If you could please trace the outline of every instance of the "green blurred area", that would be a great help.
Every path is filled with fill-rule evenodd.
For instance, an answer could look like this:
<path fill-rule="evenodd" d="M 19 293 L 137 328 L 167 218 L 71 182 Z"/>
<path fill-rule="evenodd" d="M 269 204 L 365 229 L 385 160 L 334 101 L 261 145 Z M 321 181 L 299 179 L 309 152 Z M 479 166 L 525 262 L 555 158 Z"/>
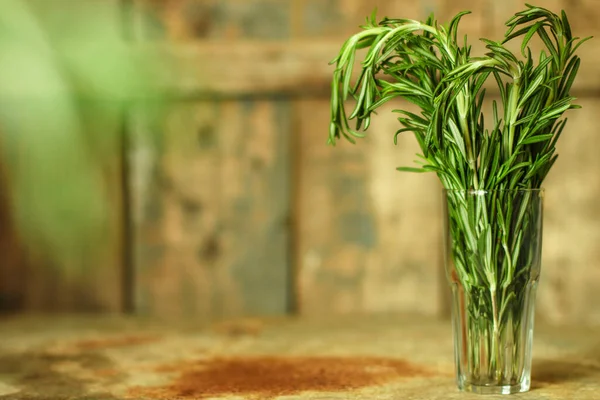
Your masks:
<path fill-rule="evenodd" d="M 126 111 L 133 101 L 141 105 L 140 99 L 157 101 L 150 87 L 153 60 L 140 58 L 132 53 L 123 35 L 124 13 L 118 2 L 106 1 L 38 0 L 34 1 L 2 0 L 0 6 L 0 160 L 5 166 L 8 196 L 13 222 L 22 242 L 48 260 L 48 264 L 62 266 L 77 265 L 79 269 L 82 264 L 71 262 L 73 258 L 92 257 L 111 233 L 108 228 L 112 205 L 110 189 L 106 183 L 107 174 L 118 174 L 119 169 L 115 164 L 120 162 L 121 136 Z"/>

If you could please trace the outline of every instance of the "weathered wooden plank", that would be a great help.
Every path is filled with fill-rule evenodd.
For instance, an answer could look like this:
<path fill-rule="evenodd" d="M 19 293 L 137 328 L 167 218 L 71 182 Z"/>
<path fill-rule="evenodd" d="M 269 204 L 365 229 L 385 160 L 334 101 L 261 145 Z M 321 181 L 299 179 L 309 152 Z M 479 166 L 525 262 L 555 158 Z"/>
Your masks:
<path fill-rule="evenodd" d="M 143 314 L 166 315 L 179 315 L 192 314 L 207 315 L 211 313 L 211 281 L 209 275 L 216 263 L 215 250 L 211 252 L 213 259 L 206 260 L 199 266 L 198 255 L 203 243 L 211 241 L 215 249 L 219 240 L 217 227 L 220 204 L 219 188 L 219 171 L 220 157 L 217 138 L 211 120 L 216 105 L 183 105 L 171 111 L 163 127 L 144 127 L 144 114 L 137 114 L 132 128 L 130 169 L 131 173 L 132 215 L 134 228 L 135 310 Z"/>
<path fill-rule="evenodd" d="M 150 39 L 167 39 L 171 41 L 202 40 L 234 40 L 245 39 L 268 40 L 284 40 L 289 38 L 291 34 L 291 25 L 290 21 L 292 0 L 134 0 L 136 11 L 136 29 L 138 33 L 138 38 Z"/>
<path fill-rule="evenodd" d="M 526 0 L 510 0 L 499 2 L 491 0 L 474 2 L 467 0 L 430 0 L 385 2 L 375 5 L 370 0 L 336 0 L 330 1 L 308 0 L 229 0 L 225 1 L 209 0 L 135 0 L 139 10 L 152 10 L 142 27 L 144 37 L 167 38 L 172 40 L 209 39 L 288 39 L 295 25 L 299 29 L 292 36 L 317 38 L 332 37 L 344 37 L 354 32 L 363 21 L 377 6 L 378 16 L 382 16 L 422 19 L 433 11 L 440 22 L 446 22 L 460 11 L 472 11 L 471 15 L 464 18 L 461 32 L 473 35 L 495 36 L 504 32 L 504 22 L 516 12 L 525 8 Z M 556 12 L 564 8 L 571 17 L 574 26 L 587 31 L 595 31 L 598 11 L 594 0 L 547 0 L 541 5 Z"/>
<path fill-rule="evenodd" d="M 136 289 L 135 309 L 142 314 L 210 319 L 236 315 L 258 315 L 283 314 L 287 311 L 288 245 L 286 222 L 288 215 L 288 143 L 289 117 L 286 102 L 232 102 L 209 102 L 172 105 L 164 123 L 152 138 L 143 126 L 143 118 L 135 123 L 132 147 L 132 180 Z"/>
<path fill-rule="evenodd" d="M 185 44 L 156 44 L 139 46 L 131 49 L 139 55 L 151 59 L 164 61 L 153 66 L 155 75 L 154 88 L 157 92 L 175 98 L 186 98 L 218 96 L 264 96 L 273 94 L 325 96 L 329 94 L 333 67 L 327 64 L 339 53 L 342 41 L 311 41 L 304 40 L 285 43 L 273 43 L 242 41 L 222 43 L 200 42 Z M 600 89 L 600 78 L 595 67 L 600 61 L 600 45 L 594 40 L 583 45 L 578 52 L 583 60 L 573 91 L 577 95 L 592 95 Z M 472 37 L 473 50 L 471 54 L 484 54 L 486 49 Z M 488 85 L 491 90 L 495 90 L 493 80 Z"/>
<path fill-rule="evenodd" d="M 424 18 L 428 11 L 424 2 L 381 2 L 375 5 L 372 1 L 362 0 L 335 0 L 331 1 L 309 0 L 296 0 L 297 13 L 293 15 L 299 28 L 295 38 L 311 38 L 321 41 L 325 38 L 329 39 L 334 38 L 341 41 L 346 37 L 357 32 L 367 16 L 370 16 L 377 6 L 377 19 L 385 17 L 400 17 L 418 19 Z"/>
<path fill-rule="evenodd" d="M 237 292 L 246 314 L 269 315 L 285 314 L 289 310 L 288 297 L 288 283 L 290 270 L 288 248 L 289 244 L 290 188 L 289 176 L 292 150 L 289 144 L 292 124 L 288 100 L 280 99 L 276 101 L 242 102 L 228 102 L 223 104 L 221 117 L 224 123 L 221 128 L 223 165 L 221 172 L 224 232 L 223 239 L 223 260 L 230 268 L 230 272 L 238 283 Z"/>
<path fill-rule="evenodd" d="M 309 94 L 313 92 L 326 94 L 333 68 L 327 64 L 339 50 L 341 43 L 329 44 L 304 42 L 300 43 L 286 44 L 243 41 L 222 43 L 198 42 L 188 44 L 148 45 L 137 48 L 139 54 L 166 61 L 154 66 L 156 76 L 154 87 L 159 92 L 175 98 L 189 98 L 219 95 L 224 96 L 262 96 L 272 94 Z"/>
<path fill-rule="evenodd" d="M 335 38 L 340 40 L 358 31 L 359 27 L 376 8 L 378 20 L 384 17 L 424 20 L 432 11 L 440 23 L 446 23 L 460 11 L 468 10 L 472 11 L 472 15 L 463 20 L 461 33 L 466 33 L 480 37 L 486 25 L 484 23 L 487 9 L 484 2 L 474 2 L 466 0 L 430 0 L 381 2 L 377 5 L 368 0 L 339 0 L 333 1 L 305 0 L 299 0 L 299 14 L 293 16 L 299 20 L 302 32 L 296 37 L 310 37 L 321 40 L 325 38 Z"/>
<path fill-rule="evenodd" d="M 600 181 L 598 177 L 600 166 L 597 150 L 600 143 L 594 121 L 600 109 L 600 99 L 580 99 L 583 109 L 570 112 L 568 124 L 558 143 L 558 150 L 559 157 L 546 182 L 545 218 L 542 271 L 537 307 L 540 315 L 555 323 L 600 323 L 600 256 L 598 244 L 600 240 L 598 196 L 600 195 Z"/>
<path fill-rule="evenodd" d="M 418 146 L 410 135 L 400 136 L 397 148 L 393 143 L 392 136 L 399 127 L 389 107 L 382 110 L 370 130 L 369 137 L 353 146 L 342 141 L 335 149 L 325 145 L 329 115 L 328 101 L 324 100 L 300 101 L 298 117 L 301 153 L 301 169 L 299 179 L 299 229 L 297 261 L 300 311 L 305 315 L 356 312 L 408 311 L 429 314 L 439 313 L 442 280 L 440 251 L 441 247 L 441 192 L 435 176 L 428 176 L 398 173 L 395 168 L 402 164 L 411 165 Z"/>
<path fill-rule="evenodd" d="M 345 38 L 359 30 L 358 26 L 371 11 L 372 3 L 361 0 L 350 0 L 331 2 L 304 0 L 292 3 L 288 1 L 258 0 L 252 1 L 230 0 L 226 2 L 179 0 L 145 3 L 140 0 L 134 10 L 135 26 L 151 24 L 149 15 L 141 9 L 153 9 L 160 26 L 153 35 L 152 28 L 137 28 L 137 39 L 168 39 L 167 44 L 162 40 L 131 47 L 129 51 L 141 58 L 141 62 L 154 72 L 154 95 L 163 94 L 180 98 L 211 95 L 236 96 L 282 93 L 298 95 L 327 94 L 333 69 L 328 64 L 337 54 Z M 514 12 L 523 8 L 522 0 L 510 0 L 506 2 L 457 2 L 453 0 L 433 0 L 418 2 L 385 2 L 380 9 L 380 15 L 423 18 L 433 10 L 441 21 L 445 21 L 461 9 L 470 9 L 474 13 L 463 18 L 462 33 L 469 33 L 470 41 L 474 46 L 473 54 L 482 54 L 486 51 L 477 39 L 482 36 L 500 38 L 505 29 L 504 23 Z M 599 91 L 600 79 L 594 68 L 600 61 L 600 46 L 593 40 L 579 50 L 584 62 L 574 88 L 576 94 Z M 573 27 L 580 36 L 595 34 L 593 2 L 565 2 L 561 0 L 553 0 L 545 6 L 557 11 L 563 6 L 571 16 Z M 114 91 L 94 92 L 94 96 L 115 97 Z M 125 94 L 132 97 L 149 95 L 144 91 Z M 77 88 L 85 95 L 89 95 L 89 88 Z M 294 40 L 278 40 L 291 38 L 293 29 Z M 55 15 L 49 20 L 62 18 Z"/>

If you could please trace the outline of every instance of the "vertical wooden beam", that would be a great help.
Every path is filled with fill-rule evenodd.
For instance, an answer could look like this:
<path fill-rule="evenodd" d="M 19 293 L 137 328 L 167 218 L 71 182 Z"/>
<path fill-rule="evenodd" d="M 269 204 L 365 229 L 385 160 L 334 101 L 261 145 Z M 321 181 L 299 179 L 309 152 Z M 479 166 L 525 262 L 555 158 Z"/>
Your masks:
<path fill-rule="evenodd" d="M 441 217 L 440 189 L 435 176 L 400 173 L 394 169 L 400 165 L 410 165 L 418 146 L 410 135 L 400 137 L 398 146 L 393 145 L 393 134 L 399 128 L 389 106 L 382 109 L 370 129 L 369 137 L 354 145 L 342 141 L 334 148 L 325 145 L 328 132 L 329 100 L 301 101 L 301 146 L 303 150 L 300 193 L 300 237 L 298 258 L 301 312 L 306 315 L 363 312 L 412 312 L 435 315 L 440 311 L 440 291 L 439 256 L 441 249 Z M 411 107 L 403 102 L 394 108 Z"/>
<path fill-rule="evenodd" d="M 190 316 L 211 314 L 213 285 L 209 276 L 219 259 L 220 239 L 217 225 L 221 202 L 219 181 L 220 161 L 219 141 L 210 118 L 216 110 L 215 104 L 189 104 L 171 108 L 162 126 L 148 125 L 149 120 L 144 113 L 135 113 L 133 121 L 130 154 L 132 168 L 131 189 L 133 204 L 132 214 L 134 229 L 135 263 L 135 309 L 138 313 L 163 316 Z"/>
<path fill-rule="evenodd" d="M 223 160 L 221 177 L 222 183 L 225 231 L 223 251 L 233 279 L 237 282 L 237 290 L 246 314 L 275 315 L 285 314 L 289 308 L 288 300 L 289 248 L 290 187 L 289 174 L 291 164 L 290 143 L 291 116 L 289 103 L 283 98 L 276 101 L 245 101 L 224 103 L 221 118 L 223 122 L 220 131 L 222 142 Z"/>
<path fill-rule="evenodd" d="M 289 133 L 289 108 L 285 102 L 255 101 L 224 101 L 173 105 L 163 125 L 153 138 L 138 124 L 132 149 L 134 210 L 136 261 L 136 310 L 143 314 L 166 316 L 192 317 L 205 320 L 244 315 L 279 315 L 287 313 L 288 257 L 289 180 Z"/>

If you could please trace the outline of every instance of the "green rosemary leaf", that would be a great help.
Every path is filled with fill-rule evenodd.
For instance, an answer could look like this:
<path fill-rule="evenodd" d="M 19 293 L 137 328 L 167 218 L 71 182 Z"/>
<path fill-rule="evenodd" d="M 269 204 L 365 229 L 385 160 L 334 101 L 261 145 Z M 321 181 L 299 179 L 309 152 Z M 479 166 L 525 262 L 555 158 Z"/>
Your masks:
<path fill-rule="evenodd" d="M 504 172 L 500 173 L 497 179 L 496 178 L 496 183 L 500 182 L 501 181 L 512 173 L 521 168 L 529 167 L 531 163 L 527 162 L 522 162 L 513 166 L 505 168 Z"/>
<path fill-rule="evenodd" d="M 511 190 L 515 189 L 522 183 L 522 179 L 525 174 L 524 169 L 520 169 L 514 173 L 510 179 L 508 186 L 508 189 Z"/>
<path fill-rule="evenodd" d="M 462 157 L 466 162 L 468 159 L 465 149 L 465 144 L 462 135 L 453 119 L 449 119 L 448 122 L 451 133 L 454 140 L 454 142 L 458 148 Z"/>
<path fill-rule="evenodd" d="M 500 199 L 497 199 L 496 204 L 496 208 L 498 217 L 497 221 L 500 227 L 500 229 L 504 238 L 507 236 L 508 230 L 507 224 L 507 220 L 504 215 L 503 208 L 504 208 L 502 203 L 501 203 Z"/>
<path fill-rule="evenodd" d="M 556 143 L 560 137 L 568 120 L 568 117 L 563 120 L 558 122 L 553 129 L 553 131 L 554 137 L 552 141 L 548 143 L 547 150 L 550 149 L 554 149 L 556 145 Z"/>
<path fill-rule="evenodd" d="M 569 42 L 572 38 L 572 34 L 570 26 L 567 15 L 564 10 L 561 10 L 561 19 L 564 30 L 565 37 Z"/>
<path fill-rule="evenodd" d="M 545 21 L 538 21 L 529 28 L 529 30 L 523 39 L 523 43 L 521 45 L 521 54 L 523 54 L 523 57 L 526 57 L 525 50 L 531 39 L 537 32 L 537 30 L 546 24 Z"/>
<path fill-rule="evenodd" d="M 449 36 L 451 37 L 454 42 L 457 42 L 457 36 L 459 23 L 463 16 L 467 15 L 471 13 L 470 11 L 463 11 L 459 13 L 451 20 L 451 21 L 449 25 L 448 32 Z"/>
<path fill-rule="evenodd" d="M 525 178 L 526 179 L 532 179 L 543 167 L 552 157 L 552 153 L 548 153 L 537 159 L 536 158 L 536 162 L 535 162 Z"/>
<path fill-rule="evenodd" d="M 347 62 L 346 67 L 344 71 L 343 90 L 344 95 L 344 100 L 347 100 L 347 96 L 350 92 L 350 81 L 352 76 L 353 66 L 354 68 L 355 53 L 356 52 L 352 51 L 349 59 Z"/>
<path fill-rule="evenodd" d="M 541 166 L 539 174 L 539 180 L 542 181 L 545 179 L 548 173 L 556 161 L 559 155 L 555 155 L 549 159 L 546 163 L 541 165 Z"/>
<path fill-rule="evenodd" d="M 502 42 L 502 44 L 504 44 L 513 39 L 517 37 L 521 37 L 522 36 L 528 32 L 530 28 L 528 27 L 522 28 L 514 33 L 514 27 L 515 29 L 517 25 L 513 25 L 507 32 L 506 36 Z"/>
<path fill-rule="evenodd" d="M 503 301 L 501 306 L 499 315 L 501 316 L 505 315 L 507 311 L 508 305 L 512 303 L 516 297 L 515 293 L 510 291 Z M 507 280 L 505 285 L 502 286 L 507 287 L 508 287 L 511 281 Z"/>
<path fill-rule="evenodd" d="M 492 253 L 493 249 L 492 236 L 492 231 L 491 227 L 487 221 L 484 221 L 485 225 L 484 224 L 483 232 L 485 232 L 485 247 L 486 263 L 490 272 L 490 280 L 493 280 L 495 286 L 496 280 L 496 276 L 494 272 L 494 266 L 492 262 Z"/>
<path fill-rule="evenodd" d="M 425 128 L 429 125 L 429 121 L 411 112 L 404 110 L 395 110 L 391 111 L 394 113 L 398 113 L 406 116 L 410 119 L 416 122 L 421 126 Z"/>
<path fill-rule="evenodd" d="M 580 59 L 577 57 L 573 57 L 567 66 L 564 75 L 566 78 L 559 86 L 559 97 L 563 97 L 568 96 L 577 74 L 579 70 L 580 64 Z"/>
<path fill-rule="evenodd" d="M 369 89 L 369 76 L 368 71 L 363 78 L 363 81 L 360 88 L 360 93 L 355 107 L 353 112 L 349 117 L 349 119 L 353 119 L 359 116 L 363 116 L 363 111 L 365 108 L 364 99 L 365 101 L 366 94 Z"/>
<path fill-rule="evenodd" d="M 545 80 L 546 78 L 544 71 L 542 69 L 541 73 L 538 73 L 536 77 L 532 81 L 527 84 L 526 90 L 519 101 L 519 108 L 523 107 L 534 93 L 535 93 Z"/>
<path fill-rule="evenodd" d="M 513 63 L 517 63 L 518 61 L 514 54 L 508 50 L 499 43 L 494 42 L 486 39 L 480 39 L 487 44 L 487 48 L 491 51 L 494 56 L 504 60 L 507 66 Z"/>
<path fill-rule="evenodd" d="M 544 114 L 542 115 L 541 119 L 546 119 L 553 118 L 557 117 L 561 115 L 572 106 L 572 101 L 576 99 L 572 97 L 565 97 L 559 101 L 555 102 L 552 106 L 545 110 Z"/>
<path fill-rule="evenodd" d="M 406 132 L 410 132 L 414 131 L 414 128 L 410 127 L 406 127 L 408 128 L 402 128 L 396 131 L 396 132 L 394 135 L 394 144 L 398 145 L 397 144 L 397 137 L 402 133 Z"/>
<path fill-rule="evenodd" d="M 554 134 L 544 134 L 542 135 L 532 136 L 520 142 L 519 144 L 524 145 L 536 143 L 545 141 L 553 138 Z"/>
<path fill-rule="evenodd" d="M 543 27 L 539 27 L 536 32 L 537 32 L 539 37 L 541 38 L 545 45 L 552 55 L 553 59 L 556 61 L 560 59 L 559 55 L 556 49 L 554 44 L 553 44 L 546 31 Z"/>
<path fill-rule="evenodd" d="M 539 114 L 537 113 L 527 113 L 526 116 L 516 121 L 517 122 L 513 125 L 516 126 L 527 124 L 534 122 L 539 118 Z M 528 129 L 529 128 L 525 129 L 528 130 Z"/>
<path fill-rule="evenodd" d="M 480 74 L 476 76 L 475 83 L 472 90 L 472 93 L 476 94 L 480 92 L 481 91 L 483 86 L 487 80 L 489 76 L 493 71 L 491 70 L 483 70 Z M 485 95 L 485 89 L 483 89 L 483 92 L 479 95 L 482 95 L 482 100 Z M 475 115 L 479 115 L 479 111 L 478 113 L 477 111 Z M 481 110 L 480 106 L 478 110 Z"/>
<path fill-rule="evenodd" d="M 533 70 L 533 75 L 536 76 L 540 74 L 544 74 L 546 77 L 547 73 L 548 65 L 551 63 L 552 59 L 550 58 L 545 58 L 539 62 L 537 67 Z M 533 61 L 531 55 L 529 55 L 529 61 L 531 62 Z M 552 79 L 560 78 L 560 76 L 551 77 L 549 78 Z"/>
<path fill-rule="evenodd" d="M 499 125 L 500 121 L 499 117 L 498 116 L 498 109 L 496 100 L 493 100 L 492 104 L 493 116 L 494 125 L 497 126 Z"/>
<path fill-rule="evenodd" d="M 521 200 L 520 198 L 521 205 L 514 228 L 516 232 L 519 232 L 528 208 L 529 206 L 529 202 L 531 198 L 531 192 L 523 192 Z"/>
<path fill-rule="evenodd" d="M 427 109 L 430 108 L 430 103 L 427 102 L 427 100 L 422 100 L 425 98 L 422 96 L 406 96 L 405 99 L 423 109 Z"/>

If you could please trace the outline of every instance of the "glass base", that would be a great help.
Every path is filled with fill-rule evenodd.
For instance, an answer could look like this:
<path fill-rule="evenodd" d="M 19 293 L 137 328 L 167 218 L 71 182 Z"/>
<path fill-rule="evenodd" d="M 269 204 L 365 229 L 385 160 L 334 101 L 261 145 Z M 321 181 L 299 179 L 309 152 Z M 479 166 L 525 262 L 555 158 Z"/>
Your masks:
<path fill-rule="evenodd" d="M 521 384 L 517 385 L 476 385 L 469 383 L 463 383 L 459 382 L 459 389 L 462 391 L 486 395 L 513 394 L 525 392 L 529 391 L 530 387 L 530 380 L 524 380 Z"/>
<path fill-rule="evenodd" d="M 473 393 L 497 395 L 525 392 L 530 389 L 536 289 L 539 281 L 542 232 L 542 207 L 543 191 L 446 191 L 445 214 L 446 218 L 445 253 L 447 277 L 452 289 L 452 320 L 457 383 L 460 390 Z"/>

